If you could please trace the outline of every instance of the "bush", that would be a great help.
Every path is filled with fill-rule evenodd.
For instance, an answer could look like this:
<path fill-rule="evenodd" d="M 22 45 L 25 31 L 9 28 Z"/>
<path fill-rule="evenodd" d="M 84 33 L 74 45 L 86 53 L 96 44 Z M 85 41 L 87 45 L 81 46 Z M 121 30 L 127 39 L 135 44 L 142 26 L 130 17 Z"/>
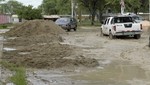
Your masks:
<path fill-rule="evenodd" d="M 7 27 L 7 25 L 0 25 L 0 29 L 6 29 Z"/>

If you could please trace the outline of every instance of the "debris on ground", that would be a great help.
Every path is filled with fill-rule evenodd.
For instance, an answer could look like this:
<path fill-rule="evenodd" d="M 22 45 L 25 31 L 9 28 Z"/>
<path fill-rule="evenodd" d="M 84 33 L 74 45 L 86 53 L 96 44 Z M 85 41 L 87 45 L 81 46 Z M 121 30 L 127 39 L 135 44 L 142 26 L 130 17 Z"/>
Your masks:
<path fill-rule="evenodd" d="M 141 23 L 143 27 L 150 27 L 150 22 L 145 20 L 146 21 L 142 21 Z"/>
<path fill-rule="evenodd" d="M 27 21 L 21 24 L 16 26 L 9 31 L 4 34 L 7 39 L 6 40 L 3 47 L 16 48 L 16 50 L 10 51 L 4 51 L 3 54 L 3 58 L 1 58 L 17 65 L 22 65 L 26 67 L 37 68 L 53 68 L 70 67 L 77 66 L 94 67 L 98 65 L 98 61 L 95 59 L 87 58 L 84 56 L 80 57 L 79 58 L 80 54 L 75 54 L 77 53 L 76 50 L 78 48 L 70 45 L 62 44 L 59 42 L 63 42 L 63 38 L 62 35 L 67 35 L 67 33 L 53 22 L 52 21 L 38 20 L 35 20 L 31 21 Z"/>

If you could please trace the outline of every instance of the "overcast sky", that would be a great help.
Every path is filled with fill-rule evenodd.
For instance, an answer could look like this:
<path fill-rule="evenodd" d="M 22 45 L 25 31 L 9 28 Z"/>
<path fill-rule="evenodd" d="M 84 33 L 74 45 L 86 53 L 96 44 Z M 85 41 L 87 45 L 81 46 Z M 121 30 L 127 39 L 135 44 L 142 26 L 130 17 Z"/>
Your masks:
<path fill-rule="evenodd" d="M 31 5 L 35 7 L 38 7 L 42 2 L 42 0 L 15 0 L 18 1 L 24 4 L 25 5 Z"/>

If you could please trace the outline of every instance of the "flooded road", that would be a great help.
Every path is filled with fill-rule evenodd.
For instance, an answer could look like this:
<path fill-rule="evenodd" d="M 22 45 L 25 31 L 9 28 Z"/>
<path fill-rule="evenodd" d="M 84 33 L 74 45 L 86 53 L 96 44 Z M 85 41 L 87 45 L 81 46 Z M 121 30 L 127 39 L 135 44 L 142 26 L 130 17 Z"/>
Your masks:
<path fill-rule="evenodd" d="M 126 62 L 121 62 L 118 61 L 114 62 L 103 68 L 103 70 L 98 70 L 93 72 L 85 73 L 82 74 L 74 77 L 72 78 L 80 80 L 85 80 L 89 81 L 89 84 L 85 84 L 88 85 L 100 85 L 98 84 L 105 85 L 146 85 L 150 84 L 149 79 L 150 81 L 150 74 L 147 74 L 147 72 L 138 66 L 130 64 Z M 139 82 L 143 82 L 142 84 Z"/>
<path fill-rule="evenodd" d="M 52 70 L 54 71 L 46 70 L 37 70 L 33 73 L 28 74 L 29 76 L 28 80 L 34 83 L 32 84 L 34 85 L 150 85 L 150 71 L 146 71 L 138 66 L 139 65 L 133 65 L 128 62 L 114 61 L 116 62 L 108 62 L 108 60 L 102 60 L 101 63 L 101 67 L 84 69 L 68 70 L 64 71 Z"/>
<path fill-rule="evenodd" d="M 101 37 L 100 34 L 99 28 L 92 27 L 90 28 L 84 27 L 75 32 L 69 32 L 68 36 L 64 36 L 64 43 L 62 44 L 67 44 L 75 46 L 82 48 L 78 51 L 88 58 L 94 58 L 98 60 L 100 65 L 101 66 L 99 66 L 95 68 L 87 68 L 83 67 L 75 68 L 64 68 L 57 70 L 38 70 L 28 71 L 28 79 L 32 84 L 33 85 L 150 85 L 150 56 L 150 49 L 147 47 L 148 43 L 148 35 L 143 33 L 142 37 L 138 40 L 131 38 L 120 39 L 111 40 L 106 36 Z"/>
<path fill-rule="evenodd" d="M 29 83 L 27 84 L 32 85 L 150 85 L 150 48 L 148 48 L 148 34 L 143 33 L 141 39 L 138 40 L 131 38 L 120 39 L 120 38 L 113 40 L 111 40 L 106 36 L 101 37 L 99 28 L 95 27 L 83 27 L 76 32 L 69 32 L 67 36 L 63 36 L 64 40 L 63 44 L 67 44 L 79 47 L 80 48 L 77 53 L 79 52 L 84 56 L 88 58 L 93 58 L 97 59 L 100 65 L 97 67 L 90 68 L 82 67 L 77 67 L 67 68 L 67 67 L 56 69 L 33 69 L 31 68 L 27 70 L 27 79 Z M 1 46 L 2 49 L 2 43 L 0 46 Z M 1 77 L 0 79 L 2 79 L 2 75 Z M 6 72 L 4 75 L 7 74 Z M 5 77 L 8 75 L 4 76 Z"/>

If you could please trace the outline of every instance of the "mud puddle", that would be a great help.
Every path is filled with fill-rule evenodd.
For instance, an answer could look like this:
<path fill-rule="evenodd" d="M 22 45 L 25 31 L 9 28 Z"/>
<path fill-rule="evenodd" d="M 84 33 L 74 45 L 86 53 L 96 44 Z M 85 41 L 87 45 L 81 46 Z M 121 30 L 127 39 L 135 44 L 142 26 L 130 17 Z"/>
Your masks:
<path fill-rule="evenodd" d="M 100 60 L 99 63 L 101 64 L 100 67 L 94 68 L 90 68 L 91 70 L 82 69 L 74 70 L 74 72 L 68 71 L 69 72 L 59 71 L 52 71 L 48 70 L 43 71 L 39 70 L 40 71 L 36 71 L 33 73 L 29 73 L 28 76 L 29 74 L 28 80 L 34 85 L 150 85 L 150 72 L 148 72 L 144 70 L 137 65 L 130 64 L 129 62 L 123 61 L 113 61 L 113 62 L 109 60 Z"/>
<path fill-rule="evenodd" d="M 93 72 L 86 72 L 85 74 L 85 72 L 75 76 L 73 76 L 70 78 L 77 80 L 82 80 L 87 81 L 87 83 L 83 85 L 150 85 L 150 80 L 149 82 L 150 76 L 149 72 L 148 72 L 144 70 L 138 66 L 137 65 L 133 65 L 128 62 L 118 61 L 114 61 L 116 62 L 113 62 L 107 65 L 101 69 L 97 70 Z"/>

